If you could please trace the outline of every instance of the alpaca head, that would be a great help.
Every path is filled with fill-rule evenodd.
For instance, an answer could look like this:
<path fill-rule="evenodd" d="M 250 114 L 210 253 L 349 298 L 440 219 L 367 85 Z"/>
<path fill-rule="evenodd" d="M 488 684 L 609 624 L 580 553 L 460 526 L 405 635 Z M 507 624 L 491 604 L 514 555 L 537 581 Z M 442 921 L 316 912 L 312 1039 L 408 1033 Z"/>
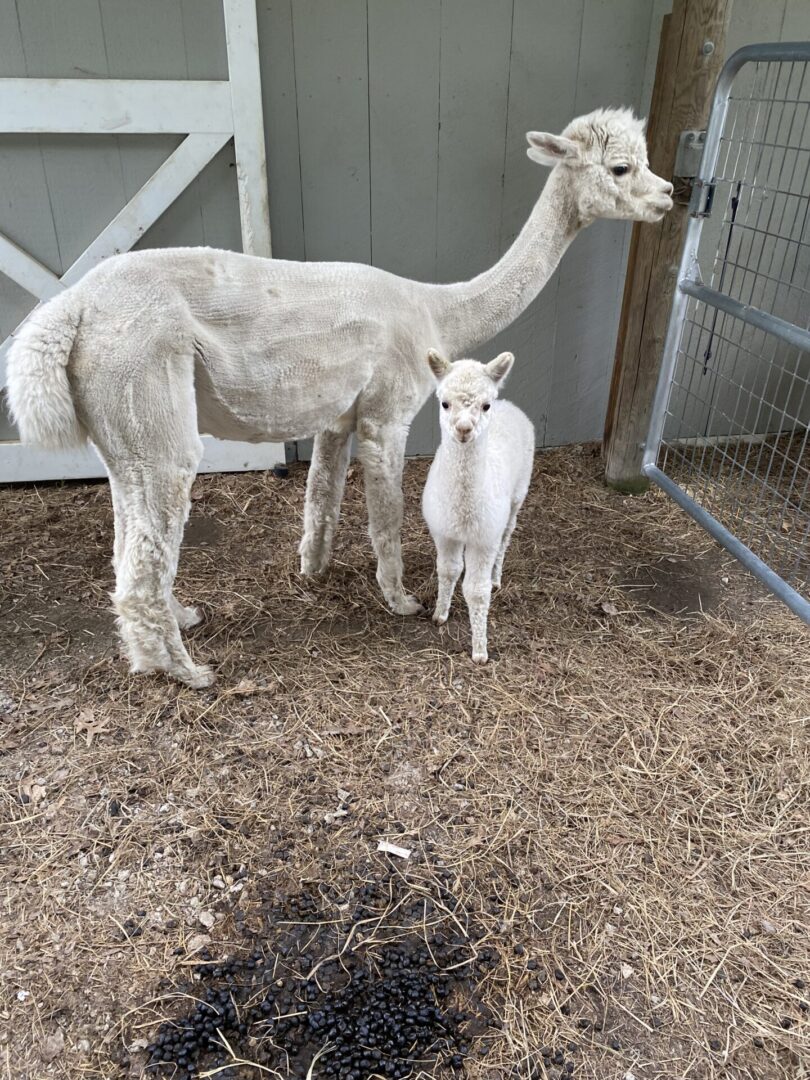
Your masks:
<path fill-rule="evenodd" d="M 636 118 L 629 109 L 600 109 L 572 121 L 559 136 L 547 133 L 529 132 L 526 137 L 529 143 L 528 156 L 538 163 L 549 166 L 557 165 L 566 170 L 578 209 L 581 224 L 586 225 L 598 218 L 615 218 L 657 223 L 672 206 L 672 185 L 649 170 L 644 130 L 646 121 Z"/>
<path fill-rule="evenodd" d="M 447 437 L 461 443 L 472 442 L 488 429 L 491 416 L 491 406 L 514 362 L 513 354 L 505 352 L 486 364 L 467 358 L 451 363 L 434 350 L 428 352 L 428 363 L 438 383 L 437 396 L 440 402 L 440 420 L 443 438 Z"/>

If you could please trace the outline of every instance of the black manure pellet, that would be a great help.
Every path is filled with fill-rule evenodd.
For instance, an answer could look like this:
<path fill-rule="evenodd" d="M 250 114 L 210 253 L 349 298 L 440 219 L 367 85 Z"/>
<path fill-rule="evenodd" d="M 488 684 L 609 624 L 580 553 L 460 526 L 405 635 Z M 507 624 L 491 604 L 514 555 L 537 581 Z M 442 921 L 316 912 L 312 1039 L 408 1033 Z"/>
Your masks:
<path fill-rule="evenodd" d="M 488 948 L 486 959 L 475 958 L 462 935 L 434 933 L 429 952 L 417 931 L 368 953 L 350 953 L 337 964 L 329 964 L 335 942 L 308 939 L 305 953 L 287 938 L 237 956 L 195 966 L 197 1005 L 186 1014 L 163 1022 L 147 1049 L 150 1076 L 180 1080 L 227 1065 L 226 1042 L 236 1054 L 272 1070 L 289 1066 L 291 1074 L 305 1076 L 318 1053 L 317 1074 L 337 1080 L 367 1080 L 371 1076 L 403 1080 L 421 1068 L 443 1066 L 452 1073 L 462 1072 L 467 1056 L 475 1051 L 470 1023 L 482 1032 L 492 1018 L 450 1003 L 467 997 L 478 976 L 498 959 L 494 949 Z M 317 921 L 319 908 L 300 899 L 287 906 L 286 918 L 292 922 Z M 377 898 L 369 893 L 362 900 L 371 905 Z"/>

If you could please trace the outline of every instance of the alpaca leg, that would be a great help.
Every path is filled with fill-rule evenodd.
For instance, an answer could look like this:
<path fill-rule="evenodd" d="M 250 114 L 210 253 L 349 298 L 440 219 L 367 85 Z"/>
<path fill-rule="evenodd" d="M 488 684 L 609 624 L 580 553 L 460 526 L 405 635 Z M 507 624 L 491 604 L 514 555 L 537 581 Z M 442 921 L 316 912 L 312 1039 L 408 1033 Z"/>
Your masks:
<path fill-rule="evenodd" d="M 126 522 L 126 511 L 127 505 L 123 489 L 120 485 L 117 477 L 110 473 L 109 478 L 114 517 L 114 541 L 113 566 L 116 578 L 122 563 L 126 544 L 127 527 Z"/>
<path fill-rule="evenodd" d="M 465 553 L 466 568 L 463 584 L 463 591 L 469 614 L 472 639 L 472 658 L 475 663 L 486 663 L 488 658 L 487 647 L 487 620 L 491 594 L 493 569 L 496 553 L 485 549 L 473 548 L 468 546 Z"/>
<path fill-rule="evenodd" d="M 509 520 L 503 534 L 501 542 L 493 568 L 492 577 L 492 583 L 495 588 L 499 588 L 501 584 L 503 562 L 515 527 L 518 513 L 522 504 L 522 500 L 512 504 Z"/>
<path fill-rule="evenodd" d="M 122 486 L 117 478 L 110 474 L 110 484 L 114 515 L 114 545 L 113 566 L 117 578 L 123 559 L 126 545 L 127 525 L 127 503 Z M 179 603 L 172 593 L 170 597 L 170 604 L 171 610 L 178 623 L 180 629 L 188 629 L 201 622 L 202 617 L 197 608 L 193 606 L 186 607 Z"/>
<path fill-rule="evenodd" d="M 378 562 L 376 577 L 389 607 L 397 614 L 410 615 L 420 612 L 423 608 L 416 598 L 405 593 L 402 584 L 401 530 L 403 518 L 403 499 L 401 485 L 407 429 L 405 425 L 378 425 L 364 420 L 358 426 L 358 454 L 364 469 L 369 526 L 369 531 Z"/>
<path fill-rule="evenodd" d="M 199 624 L 202 620 L 202 616 L 199 610 L 196 606 L 183 606 L 172 594 L 170 598 L 170 604 L 171 610 L 181 630 L 189 629 Z"/>
<path fill-rule="evenodd" d="M 199 453 L 182 461 L 110 470 L 116 489 L 116 507 L 123 507 L 123 540 L 116 554 L 116 590 L 112 600 L 119 617 L 119 629 L 134 672 L 162 670 L 195 688 L 210 685 L 214 676 L 208 667 L 194 664 L 182 643 L 176 612 L 189 613 L 173 599 L 172 590 L 184 525 L 188 515 L 190 489 L 195 476 Z"/>
<path fill-rule="evenodd" d="M 308 475 L 304 517 L 304 530 L 299 549 L 301 560 L 301 574 L 314 575 L 324 572 L 330 560 L 334 534 L 339 518 L 340 508 L 349 460 L 349 453 L 351 434 L 326 431 L 315 436 L 313 456 Z"/>
<path fill-rule="evenodd" d="M 463 568 L 463 543 L 439 537 L 436 541 L 437 555 L 438 592 L 436 605 L 433 616 L 433 622 L 441 626 L 447 621 L 453 593 Z"/>

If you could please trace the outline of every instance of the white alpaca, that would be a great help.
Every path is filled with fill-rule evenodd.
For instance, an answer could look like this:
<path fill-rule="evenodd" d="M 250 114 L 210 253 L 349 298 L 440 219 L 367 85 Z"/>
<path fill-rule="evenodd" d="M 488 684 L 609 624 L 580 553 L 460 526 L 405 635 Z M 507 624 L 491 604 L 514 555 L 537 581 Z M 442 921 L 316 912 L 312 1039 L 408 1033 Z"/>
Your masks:
<path fill-rule="evenodd" d="M 495 400 L 514 361 L 512 353 L 503 353 L 486 365 L 469 359 L 451 364 L 432 349 L 427 360 L 437 381 L 442 439 L 427 478 L 421 506 L 437 550 L 438 595 L 433 620 L 439 626 L 447 621 L 453 592 L 464 566 L 463 592 L 468 609 L 472 635 L 472 658 L 475 663 L 487 662 L 487 620 L 492 586 L 500 587 L 504 557 L 530 482 L 535 445 L 534 428 L 527 416 L 511 402 Z"/>
<path fill-rule="evenodd" d="M 174 601 L 172 590 L 191 486 L 202 452 L 199 430 L 223 438 L 272 441 L 315 435 L 300 550 L 302 573 L 315 574 L 326 569 L 338 518 L 353 431 L 365 476 L 369 529 L 378 560 L 377 579 L 392 611 L 412 615 L 421 605 L 403 590 L 400 542 L 404 448 L 410 423 L 430 393 L 432 381 L 424 357 L 430 345 L 456 356 L 487 340 L 513 321 L 539 292 L 577 232 L 599 216 L 657 222 L 671 206 L 671 185 L 649 172 L 642 122 L 625 110 L 602 110 L 572 122 L 562 136 L 529 133 L 529 157 L 554 167 L 528 222 L 511 248 L 494 267 L 466 283 L 439 285 L 405 280 L 370 266 L 338 263 L 297 263 L 208 249 L 151 250 L 112 257 L 31 315 L 11 350 L 8 363 L 8 398 L 23 441 L 68 448 L 91 438 L 109 471 L 115 515 L 115 608 L 134 671 L 160 669 L 193 686 L 209 685 L 212 671 L 191 661 L 179 632 L 198 617 Z"/>

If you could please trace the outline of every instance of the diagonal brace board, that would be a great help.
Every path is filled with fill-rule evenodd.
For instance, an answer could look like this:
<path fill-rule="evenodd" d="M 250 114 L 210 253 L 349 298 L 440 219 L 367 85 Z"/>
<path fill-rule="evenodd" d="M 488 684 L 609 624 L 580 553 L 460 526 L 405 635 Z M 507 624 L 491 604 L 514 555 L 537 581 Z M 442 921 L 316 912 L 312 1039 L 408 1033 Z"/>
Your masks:
<path fill-rule="evenodd" d="M 189 135 L 73 264 L 60 279 L 0 233 L 0 271 L 6 274 L 43 302 L 75 282 L 100 261 L 119 252 L 129 250 L 139 238 L 161 215 L 225 144 L 231 136 L 228 132 Z M 0 347 L 0 385 L 4 375 L 4 358 L 10 344 L 8 339 Z"/>

